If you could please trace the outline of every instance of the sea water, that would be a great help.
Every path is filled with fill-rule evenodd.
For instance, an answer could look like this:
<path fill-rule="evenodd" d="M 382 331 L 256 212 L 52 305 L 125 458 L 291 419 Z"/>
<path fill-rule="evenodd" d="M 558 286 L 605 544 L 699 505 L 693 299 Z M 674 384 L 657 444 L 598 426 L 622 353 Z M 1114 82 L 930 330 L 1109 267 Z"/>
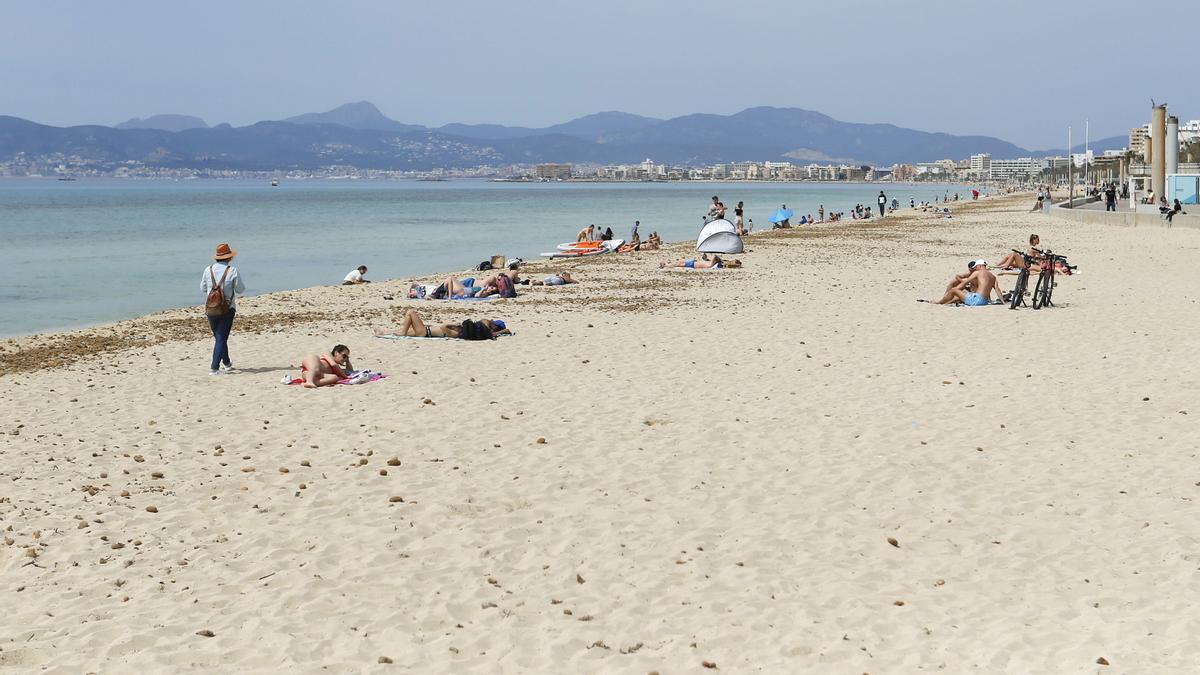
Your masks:
<path fill-rule="evenodd" d="M 532 259 L 574 238 L 582 226 L 611 227 L 615 237 L 627 239 L 636 219 L 643 239 L 656 230 L 666 242 L 695 239 L 713 194 L 721 197 L 731 221 L 735 204 L 741 199 L 757 230 L 770 228 L 769 216 L 784 203 L 795 212 L 792 223 L 824 206 L 826 213 L 850 210 L 857 202 L 874 207 L 880 189 L 903 204 L 970 192 L 962 185 L 920 184 L 693 182 L 663 183 L 507 183 L 480 181 L 285 180 L 276 188 L 267 181 L 82 179 L 75 181 L 0 178 L 0 228 L 5 260 L 0 266 L 0 336 L 10 336 L 85 326 L 128 318 L 163 309 L 204 303 L 199 280 L 217 244 L 227 241 L 238 253 L 236 264 L 250 294 L 338 283 L 351 269 L 367 264 L 369 279 L 384 279 L 467 269 L 495 254 Z"/>

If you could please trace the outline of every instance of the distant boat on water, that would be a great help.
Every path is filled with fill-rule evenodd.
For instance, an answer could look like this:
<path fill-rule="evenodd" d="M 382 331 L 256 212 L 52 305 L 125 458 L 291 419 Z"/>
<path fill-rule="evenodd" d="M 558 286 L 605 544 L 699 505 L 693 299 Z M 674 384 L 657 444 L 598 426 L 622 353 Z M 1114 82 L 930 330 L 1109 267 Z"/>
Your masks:
<path fill-rule="evenodd" d="M 271 186 L 274 187 L 278 187 L 280 183 L 278 179 L 273 179 L 271 182 Z"/>
<path fill-rule="evenodd" d="M 72 177 L 60 177 L 56 180 L 66 182 L 72 182 L 77 180 L 76 178 Z"/>
<path fill-rule="evenodd" d="M 431 182 L 447 182 L 449 179 L 442 177 L 422 177 L 417 179 L 418 181 Z"/>

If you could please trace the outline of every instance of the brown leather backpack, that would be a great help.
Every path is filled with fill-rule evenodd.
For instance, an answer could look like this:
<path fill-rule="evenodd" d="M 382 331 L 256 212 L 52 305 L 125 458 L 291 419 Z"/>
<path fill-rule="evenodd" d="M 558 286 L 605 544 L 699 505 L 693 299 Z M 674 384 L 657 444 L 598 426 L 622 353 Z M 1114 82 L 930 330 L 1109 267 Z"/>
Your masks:
<path fill-rule="evenodd" d="M 219 283 L 216 279 L 211 265 L 208 269 L 212 283 L 212 287 L 206 298 L 205 309 L 206 316 L 222 316 L 229 311 L 229 300 L 225 296 L 223 292 L 223 285 L 230 268 L 227 264 Z"/>

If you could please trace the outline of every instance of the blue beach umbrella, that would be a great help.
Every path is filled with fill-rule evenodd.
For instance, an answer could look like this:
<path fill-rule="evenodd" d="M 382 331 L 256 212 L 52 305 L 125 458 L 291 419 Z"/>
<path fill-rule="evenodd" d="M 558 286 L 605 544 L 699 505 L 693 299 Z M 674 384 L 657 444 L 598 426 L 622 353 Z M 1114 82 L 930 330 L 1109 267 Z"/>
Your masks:
<path fill-rule="evenodd" d="M 794 215 L 792 210 L 786 209 L 781 209 L 774 212 L 768 219 L 769 222 L 776 223 L 789 219 Z"/>

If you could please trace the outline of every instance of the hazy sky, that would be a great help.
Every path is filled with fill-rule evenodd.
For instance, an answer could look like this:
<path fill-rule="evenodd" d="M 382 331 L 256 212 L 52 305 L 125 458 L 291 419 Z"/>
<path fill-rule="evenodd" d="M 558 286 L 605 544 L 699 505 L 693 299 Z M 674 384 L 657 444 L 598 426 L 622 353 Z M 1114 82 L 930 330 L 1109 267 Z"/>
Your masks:
<path fill-rule="evenodd" d="M 1150 44 L 1139 43 L 1144 5 L 1120 1 L 935 0 L 733 1 L 575 0 L 258 1 L 228 2 L 0 0 L 0 112 L 54 125 L 115 122 L 171 111 L 241 125 L 368 100 L 397 121 L 435 126 L 456 122 L 541 126 L 608 109 L 665 118 L 695 112 L 727 114 L 752 106 L 802 107 L 854 122 L 886 122 L 922 130 L 997 136 L 1031 149 L 1064 146 L 1069 123 L 1081 140 L 1084 117 L 1090 118 L 1093 138 L 1124 134 L 1129 126 L 1148 121 L 1150 98 L 1167 101 L 1182 120 L 1200 118 L 1200 93 L 1181 62 L 1195 59 L 1196 16 L 1157 21 Z"/>

